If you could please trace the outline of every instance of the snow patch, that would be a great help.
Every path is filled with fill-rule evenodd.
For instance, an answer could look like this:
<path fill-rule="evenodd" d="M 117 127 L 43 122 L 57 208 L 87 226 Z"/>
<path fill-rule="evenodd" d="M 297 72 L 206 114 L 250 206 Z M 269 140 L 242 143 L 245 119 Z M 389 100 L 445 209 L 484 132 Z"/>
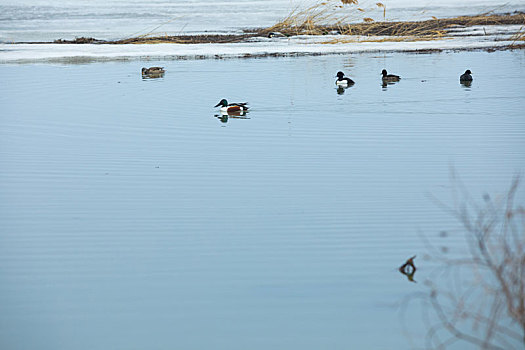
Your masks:
<path fill-rule="evenodd" d="M 149 59 L 162 60 L 207 58 L 242 57 L 274 55 L 343 54 L 377 51 L 399 51 L 471 49 L 506 46 L 512 44 L 510 36 L 520 30 L 521 26 L 475 26 L 466 28 L 454 28 L 450 35 L 439 40 L 417 41 L 388 41 L 389 37 L 367 37 L 336 35 L 316 36 L 301 36 L 286 38 L 255 38 L 247 42 L 224 44 L 146 44 L 138 45 L 128 44 L 124 45 L 104 44 L 0 44 L 0 63 L 20 63 L 70 61 L 145 60 Z"/>

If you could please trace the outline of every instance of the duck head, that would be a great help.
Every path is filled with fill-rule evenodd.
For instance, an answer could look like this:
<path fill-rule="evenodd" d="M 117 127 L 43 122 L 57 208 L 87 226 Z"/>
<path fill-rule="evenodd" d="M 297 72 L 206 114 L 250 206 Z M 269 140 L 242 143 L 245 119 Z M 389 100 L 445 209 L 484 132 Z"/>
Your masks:
<path fill-rule="evenodd" d="M 222 99 L 218 104 L 213 107 L 223 106 L 221 107 L 225 107 L 229 104 L 228 103 L 226 99 Z"/>
<path fill-rule="evenodd" d="M 344 77 L 344 73 L 341 71 L 340 71 L 336 74 L 336 78 L 337 76 L 340 80 L 341 79 Z"/>
<path fill-rule="evenodd" d="M 473 73 L 471 72 L 469 69 L 465 71 L 465 74 L 469 74 L 469 75 Z"/>
<path fill-rule="evenodd" d="M 385 69 L 383 69 L 381 73 L 383 77 L 387 76 L 387 70 Z"/>

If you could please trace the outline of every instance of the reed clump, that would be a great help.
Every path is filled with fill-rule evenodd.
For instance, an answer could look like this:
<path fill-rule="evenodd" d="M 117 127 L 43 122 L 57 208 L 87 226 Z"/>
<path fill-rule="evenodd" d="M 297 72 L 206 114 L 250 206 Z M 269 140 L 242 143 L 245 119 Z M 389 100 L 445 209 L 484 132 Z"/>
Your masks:
<path fill-rule="evenodd" d="M 297 35 L 315 35 L 326 34 L 335 31 L 343 35 L 374 36 L 420 37 L 424 39 L 431 37 L 436 38 L 444 36 L 451 28 L 458 27 L 468 27 L 478 25 L 496 25 L 525 24 L 525 13 L 517 13 L 513 14 L 497 15 L 484 14 L 476 16 L 464 16 L 442 19 L 435 18 L 423 21 L 376 21 L 369 17 L 363 17 L 363 23 L 355 23 L 343 24 L 350 16 L 346 15 L 332 24 L 325 24 L 321 22 L 315 22 L 316 19 L 321 17 L 313 16 L 309 17 L 307 21 L 302 21 L 303 17 L 299 20 L 295 17 L 287 19 L 271 27 L 261 31 L 262 33 L 274 31 L 278 31 L 288 36 Z"/>
<path fill-rule="evenodd" d="M 462 16 L 451 18 L 441 19 L 434 17 L 428 20 L 420 21 L 386 21 L 387 9 L 383 3 L 379 2 L 373 7 L 368 9 L 360 8 L 358 0 L 323 1 L 303 10 L 296 9 L 283 19 L 271 27 L 259 30 L 259 34 L 263 35 L 272 32 L 279 32 L 286 36 L 303 35 L 323 35 L 336 33 L 349 36 L 372 37 L 379 37 L 372 39 L 340 38 L 329 40 L 325 43 L 361 42 L 366 41 L 382 42 L 387 41 L 408 41 L 435 40 L 442 39 L 450 29 L 460 27 L 468 27 L 478 25 L 496 25 L 523 24 L 525 29 L 525 14 L 518 12 L 510 14 L 496 14 L 486 13 L 475 16 Z M 524 33 L 511 40 L 519 41 L 524 39 Z M 377 10 L 382 12 L 381 20 L 373 19 L 378 17 Z"/>
<path fill-rule="evenodd" d="M 356 0 L 341 0 L 341 3 L 333 1 L 326 1 L 315 4 L 305 9 L 295 8 L 284 18 L 271 27 L 259 30 L 259 34 L 265 34 L 273 32 L 279 32 L 287 36 L 300 35 L 325 35 L 327 30 L 337 30 L 355 17 L 355 13 L 346 11 L 346 5 L 355 5 L 359 2 Z"/>

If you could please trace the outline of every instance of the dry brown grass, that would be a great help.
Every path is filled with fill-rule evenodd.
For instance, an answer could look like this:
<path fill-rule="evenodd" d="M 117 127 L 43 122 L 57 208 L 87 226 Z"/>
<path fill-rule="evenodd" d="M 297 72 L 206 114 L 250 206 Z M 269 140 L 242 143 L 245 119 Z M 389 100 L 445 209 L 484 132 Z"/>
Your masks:
<path fill-rule="evenodd" d="M 309 27 L 294 26 L 290 27 L 285 26 L 290 22 L 282 23 L 276 27 L 271 28 L 279 28 L 279 31 L 286 35 L 309 34 L 325 34 L 331 31 L 336 30 L 345 35 L 376 36 L 416 36 L 423 37 L 434 36 L 443 36 L 449 28 L 460 26 L 467 27 L 477 25 L 494 25 L 517 24 L 525 24 L 525 14 L 521 13 L 509 15 L 491 15 L 465 16 L 443 19 L 434 19 L 423 21 L 379 22 L 375 21 L 371 18 L 367 17 L 364 18 L 365 23 L 359 23 L 345 24 L 341 21 L 334 25 L 320 25 L 314 26 L 309 21 Z"/>
<path fill-rule="evenodd" d="M 516 47 L 524 45 L 522 44 L 517 44 L 517 42 L 521 42 L 525 41 L 525 25 L 520 28 L 520 29 L 515 35 L 511 36 L 510 40 L 512 41 L 511 47 Z"/>
<path fill-rule="evenodd" d="M 525 24 L 525 14 L 521 13 L 502 15 L 497 15 L 486 13 L 475 16 L 462 16 L 453 18 L 441 19 L 434 17 L 430 20 L 420 21 L 386 21 L 386 6 L 379 1 L 369 9 L 360 8 L 357 0 L 327 0 L 301 10 L 297 8 L 282 20 L 271 27 L 259 30 L 259 34 L 264 34 L 272 32 L 280 32 L 287 36 L 300 35 L 323 35 L 335 31 L 339 32 L 344 35 L 405 36 L 421 36 L 425 37 L 432 36 L 442 36 L 451 26 L 497 25 L 506 24 Z M 377 21 L 377 10 L 382 11 L 382 21 Z"/>
<path fill-rule="evenodd" d="M 375 3 L 375 5 L 366 9 L 361 7 L 357 7 L 359 4 L 358 0 L 326 0 L 315 4 L 305 9 L 296 8 L 282 20 L 271 27 L 263 29 L 262 32 L 273 32 L 277 31 L 292 35 L 306 34 L 307 35 L 321 35 L 325 34 L 327 30 L 331 31 L 335 30 L 343 32 L 348 23 L 354 23 L 362 21 L 366 23 L 371 23 L 376 21 L 371 16 L 377 15 L 378 9 L 382 14 L 383 20 L 386 20 L 386 6 L 380 2 Z"/>
<path fill-rule="evenodd" d="M 262 34 L 273 32 L 280 32 L 288 36 L 295 35 L 323 35 L 326 31 L 326 27 L 330 26 L 337 29 L 346 22 L 352 19 L 355 15 L 352 11 L 346 11 L 347 5 L 353 5 L 357 4 L 357 0 L 341 0 L 342 6 L 339 2 L 331 1 L 327 1 L 318 3 L 305 9 L 296 8 L 289 13 L 286 17 L 271 27 L 258 31 Z"/>

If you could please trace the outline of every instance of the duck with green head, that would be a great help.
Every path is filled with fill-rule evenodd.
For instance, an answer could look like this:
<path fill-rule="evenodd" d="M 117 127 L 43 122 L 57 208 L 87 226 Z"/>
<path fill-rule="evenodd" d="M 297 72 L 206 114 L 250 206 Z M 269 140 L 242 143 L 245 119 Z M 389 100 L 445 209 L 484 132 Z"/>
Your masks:
<path fill-rule="evenodd" d="M 219 107 L 220 105 L 220 111 L 226 113 L 246 112 L 248 109 L 247 102 L 241 103 L 228 103 L 227 99 L 223 99 L 214 107 Z"/>

